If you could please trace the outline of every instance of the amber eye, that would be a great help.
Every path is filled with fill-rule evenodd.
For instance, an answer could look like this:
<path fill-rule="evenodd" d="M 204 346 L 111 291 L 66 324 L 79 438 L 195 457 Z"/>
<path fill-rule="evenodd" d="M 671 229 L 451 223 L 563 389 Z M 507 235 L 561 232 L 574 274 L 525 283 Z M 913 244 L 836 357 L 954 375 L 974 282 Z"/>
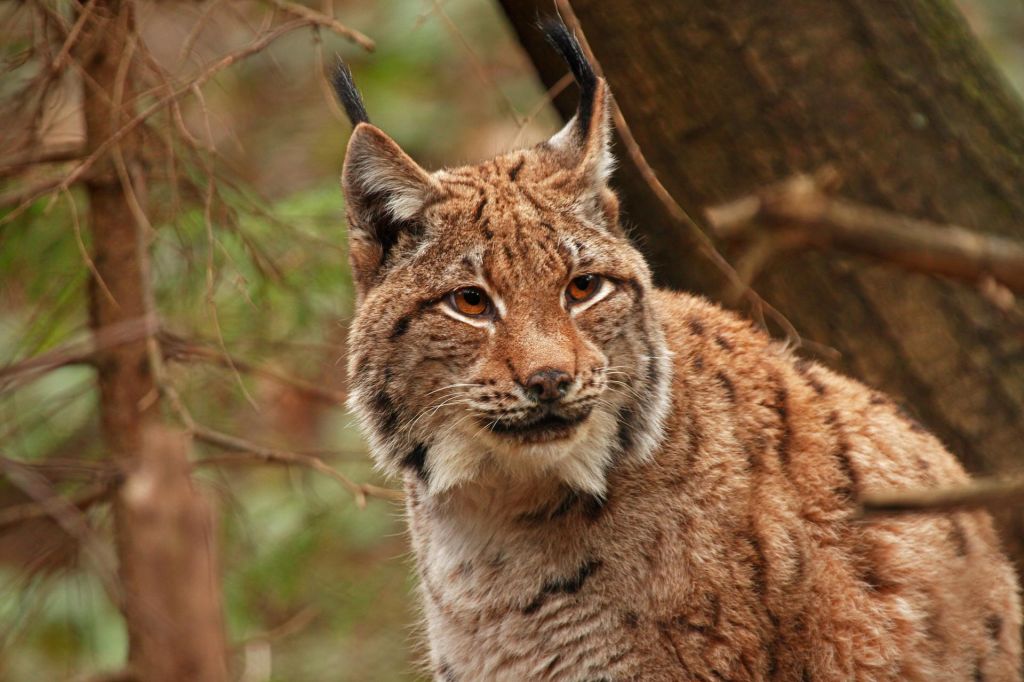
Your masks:
<path fill-rule="evenodd" d="M 491 307 L 487 296 L 481 289 L 474 287 L 463 287 L 449 294 L 449 303 L 453 309 L 464 315 L 472 317 L 478 317 L 488 313 Z"/>
<path fill-rule="evenodd" d="M 570 282 L 566 290 L 570 302 L 581 302 L 590 298 L 601 288 L 602 278 L 597 275 L 588 274 L 575 277 Z"/>

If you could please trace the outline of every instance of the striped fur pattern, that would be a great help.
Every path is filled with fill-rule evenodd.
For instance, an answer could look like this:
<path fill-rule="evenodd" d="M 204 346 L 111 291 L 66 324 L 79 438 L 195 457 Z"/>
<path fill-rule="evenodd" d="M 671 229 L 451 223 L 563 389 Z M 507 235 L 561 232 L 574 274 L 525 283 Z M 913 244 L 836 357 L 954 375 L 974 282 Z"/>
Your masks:
<path fill-rule="evenodd" d="M 1021 613 L 1014 571 L 1000 551 L 990 518 L 982 511 L 858 522 L 851 518 L 857 496 L 867 488 L 954 484 L 968 477 L 942 445 L 882 395 L 793 354 L 738 317 L 695 297 L 654 289 L 646 263 L 619 229 L 616 198 L 608 188 L 608 92 L 598 78 L 590 107 L 546 143 L 476 165 L 427 173 L 379 129 L 363 121 L 353 131 L 343 177 L 350 227 L 350 257 L 358 291 L 358 311 L 351 330 L 351 399 L 381 468 L 402 475 L 422 597 L 431 671 L 437 681 L 506 680 L 626 681 L 711 680 L 1019 680 Z M 465 316 L 452 306 L 451 294 L 469 285 L 484 293 L 492 308 L 488 316 Z M 509 430 L 544 408 L 572 427 L 528 436 Z M 603 276 L 603 287 L 583 305 L 567 304 L 566 287 L 585 273 Z M 564 377 L 558 402 L 539 404 L 529 377 L 556 370 Z"/>

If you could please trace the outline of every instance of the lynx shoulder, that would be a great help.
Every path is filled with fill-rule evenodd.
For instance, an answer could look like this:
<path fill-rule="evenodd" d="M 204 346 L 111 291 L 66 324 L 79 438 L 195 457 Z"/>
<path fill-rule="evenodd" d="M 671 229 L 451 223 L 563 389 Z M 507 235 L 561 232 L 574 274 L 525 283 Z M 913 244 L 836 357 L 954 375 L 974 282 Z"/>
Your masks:
<path fill-rule="evenodd" d="M 350 258 L 358 299 L 350 340 L 351 408 L 359 415 L 378 465 L 403 478 L 433 674 L 437 680 L 1019 680 L 1021 612 L 1014 570 L 999 549 L 991 520 L 983 511 L 859 522 L 852 518 L 856 498 L 866 488 L 950 484 L 967 476 L 941 444 L 882 395 L 787 351 L 749 323 L 697 297 L 654 289 L 647 264 L 619 227 L 617 199 L 609 186 L 609 92 L 563 25 L 548 25 L 548 35 L 571 67 L 581 92 L 577 115 L 549 141 L 472 166 L 426 172 L 371 123 L 347 69 L 340 69 L 336 87 L 354 125 L 342 176 L 348 211 Z"/>

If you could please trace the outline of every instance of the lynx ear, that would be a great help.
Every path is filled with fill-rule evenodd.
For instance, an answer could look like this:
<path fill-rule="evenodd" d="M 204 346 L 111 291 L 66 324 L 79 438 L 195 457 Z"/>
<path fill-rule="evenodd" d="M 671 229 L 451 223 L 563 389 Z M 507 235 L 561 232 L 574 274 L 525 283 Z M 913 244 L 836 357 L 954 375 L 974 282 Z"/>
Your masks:
<path fill-rule="evenodd" d="M 365 293 L 378 278 L 392 250 L 406 240 L 414 240 L 421 232 L 420 218 L 423 208 L 438 191 L 437 183 L 387 135 L 369 122 L 364 106 L 347 67 L 340 64 L 333 82 L 339 98 L 355 128 L 349 140 L 342 175 L 342 186 L 346 199 L 349 228 L 349 252 L 353 274 L 360 293 Z"/>
<path fill-rule="evenodd" d="M 547 38 L 567 63 L 580 90 L 580 98 L 576 113 L 565 127 L 548 140 L 548 147 L 560 152 L 570 166 L 579 173 L 583 192 L 606 216 L 611 224 L 617 224 L 617 200 L 607 184 L 616 162 L 611 152 L 611 97 L 606 81 L 596 75 L 577 40 L 560 20 L 552 19 L 541 24 Z"/>

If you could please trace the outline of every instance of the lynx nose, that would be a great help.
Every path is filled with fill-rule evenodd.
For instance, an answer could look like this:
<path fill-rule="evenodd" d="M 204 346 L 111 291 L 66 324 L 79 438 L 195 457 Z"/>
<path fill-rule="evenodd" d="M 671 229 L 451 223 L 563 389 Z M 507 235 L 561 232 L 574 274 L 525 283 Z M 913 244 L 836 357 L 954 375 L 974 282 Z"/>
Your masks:
<path fill-rule="evenodd" d="M 573 380 L 571 376 L 565 371 L 547 368 L 533 373 L 526 382 L 525 386 L 528 392 L 534 399 L 544 402 L 553 402 L 562 398 L 567 392 Z"/>

